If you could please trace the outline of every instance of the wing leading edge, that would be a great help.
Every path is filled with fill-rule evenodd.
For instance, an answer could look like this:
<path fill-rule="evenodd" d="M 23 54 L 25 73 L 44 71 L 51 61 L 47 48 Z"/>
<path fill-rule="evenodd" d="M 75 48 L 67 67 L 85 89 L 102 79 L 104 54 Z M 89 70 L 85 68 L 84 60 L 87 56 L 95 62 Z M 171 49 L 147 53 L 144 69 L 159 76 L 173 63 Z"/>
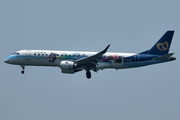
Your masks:
<path fill-rule="evenodd" d="M 102 59 L 102 55 L 106 53 L 110 45 L 110 43 L 103 51 L 99 52 L 96 54 L 89 57 L 80 59 L 76 61 L 77 64 L 81 66 L 87 70 L 92 70 L 96 72 L 97 72 L 97 70 L 96 66 L 98 62 Z"/>

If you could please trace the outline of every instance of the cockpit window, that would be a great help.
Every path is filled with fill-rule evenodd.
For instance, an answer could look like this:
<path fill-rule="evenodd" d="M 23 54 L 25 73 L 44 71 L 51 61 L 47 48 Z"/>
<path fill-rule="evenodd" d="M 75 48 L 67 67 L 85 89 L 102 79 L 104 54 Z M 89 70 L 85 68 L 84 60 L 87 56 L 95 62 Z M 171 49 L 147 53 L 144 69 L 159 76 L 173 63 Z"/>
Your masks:
<path fill-rule="evenodd" d="M 19 53 L 13 53 L 13 55 L 19 55 Z"/>

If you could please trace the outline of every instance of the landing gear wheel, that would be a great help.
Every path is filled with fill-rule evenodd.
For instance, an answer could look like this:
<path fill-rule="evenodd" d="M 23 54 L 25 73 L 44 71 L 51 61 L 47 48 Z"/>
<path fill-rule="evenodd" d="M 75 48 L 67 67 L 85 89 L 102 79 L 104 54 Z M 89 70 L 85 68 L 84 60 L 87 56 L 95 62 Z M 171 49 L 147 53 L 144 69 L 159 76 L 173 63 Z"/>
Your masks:
<path fill-rule="evenodd" d="M 24 74 L 24 71 L 22 69 L 21 73 Z"/>
<path fill-rule="evenodd" d="M 91 72 L 89 71 L 86 72 L 86 76 L 89 80 L 91 77 Z"/>

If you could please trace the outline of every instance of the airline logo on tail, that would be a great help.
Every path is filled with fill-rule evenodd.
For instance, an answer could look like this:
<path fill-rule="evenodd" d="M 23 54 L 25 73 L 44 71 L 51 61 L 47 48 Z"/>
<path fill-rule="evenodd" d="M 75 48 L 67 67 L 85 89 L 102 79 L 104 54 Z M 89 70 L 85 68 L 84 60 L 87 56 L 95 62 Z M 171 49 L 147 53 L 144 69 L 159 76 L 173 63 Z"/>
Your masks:
<path fill-rule="evenodd" d="M 169 44 L 166 40 L 164 43 L 160 42 L 162 43 L 157 43 L 156 46 L 160 51 L 165 51 L 169 49 Z M 160 48 L 160 46 L 161 46 L 161 47 Z"/>

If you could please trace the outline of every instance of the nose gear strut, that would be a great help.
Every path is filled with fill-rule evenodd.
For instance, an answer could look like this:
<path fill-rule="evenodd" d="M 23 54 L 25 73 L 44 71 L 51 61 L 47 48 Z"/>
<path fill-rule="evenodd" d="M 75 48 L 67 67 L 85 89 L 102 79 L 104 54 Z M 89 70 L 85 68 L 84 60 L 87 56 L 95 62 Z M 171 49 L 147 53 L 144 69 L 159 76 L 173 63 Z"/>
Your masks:
<path fill-rule="evenodd" d="M 23 75 L 25 73 L 24 68 L 25 70 L 25 65 L 21 65 L 20 68 L 21 66 L 23 70 L 21 72 Z"/>

